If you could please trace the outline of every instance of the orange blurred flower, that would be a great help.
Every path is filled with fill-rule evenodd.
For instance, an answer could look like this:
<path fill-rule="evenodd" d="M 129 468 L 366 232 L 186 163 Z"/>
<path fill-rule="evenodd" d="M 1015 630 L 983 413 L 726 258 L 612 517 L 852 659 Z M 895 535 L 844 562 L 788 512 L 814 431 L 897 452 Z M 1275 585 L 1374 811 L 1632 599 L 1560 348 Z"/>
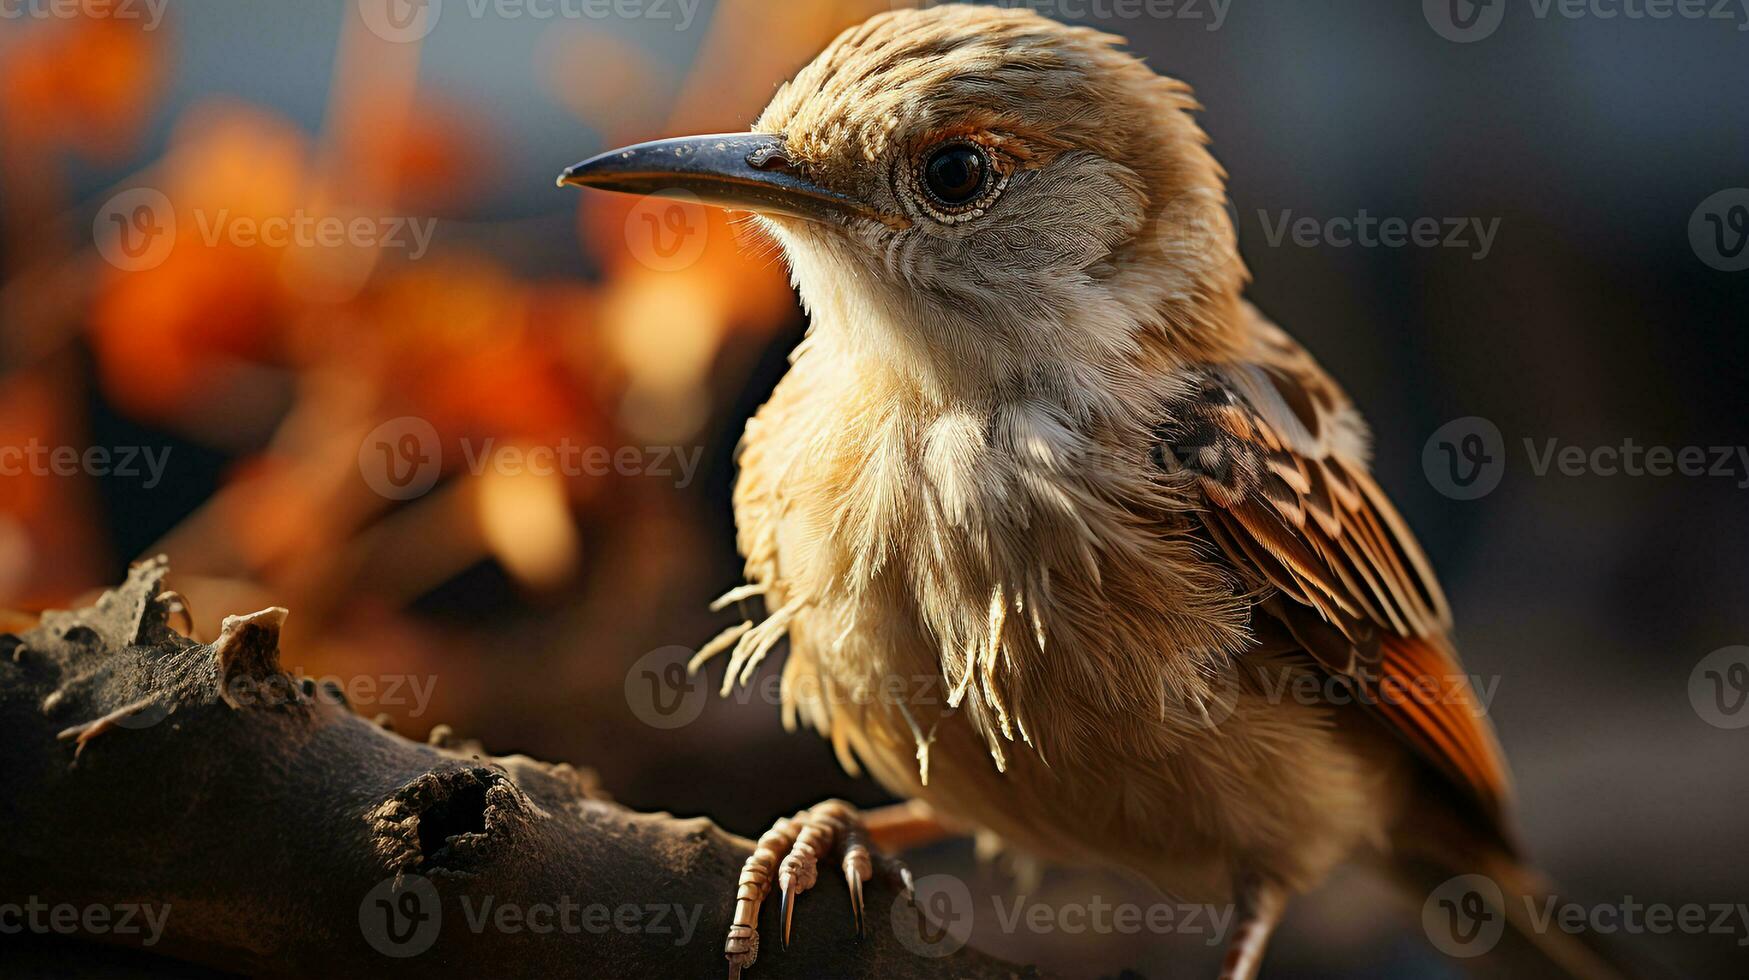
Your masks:
<path fill-rule="evenodd" d="M 276 334 L 286 314 L 286 298 L 277 274 L 283 249 L 267 241 L 243 242 L 223 231 L 240 223 L 294 214 L 303 193 L 308 151 L 306 139 L 291 125 L 262 111 L 233 103 L 195 110 L 178 130 L 157 182 L 174 213 L 175 239 L 163 261 L 153 268 L 128 272 L 111 269 L 100 286 L 90 321 L 91 338 L 105 388 L 125 409 L 146 419 L 173 419 L 225 389 L 224 376 L 241 360 L 265 360 L 274 353 Z"/>
<path fill-rule="evenodd" d="M 8 133 L 15 139 L 74 149 L 95 157 L 115 157 L 135 144 L 164 78 L 163 34 L 136 20 L 82 17 L 37 24 L 27 42 L 14 43 L 10 57 L 0 62 L 0 101 Z"/>
<path fill-rule="evenodd" d="M 81 444 L 68 404 L 76 394 L 66 389 L 65 371 L 59 370 L 32 377 L 11 376 L 0 388 L 0 514 L 0 604 L 34 607 L 70 597 L 93 581 L 102 537 L 91 520 L 93 501 L 88 477 L 55 471 L 60 465 L 48 454 L 77 451 Z"/>

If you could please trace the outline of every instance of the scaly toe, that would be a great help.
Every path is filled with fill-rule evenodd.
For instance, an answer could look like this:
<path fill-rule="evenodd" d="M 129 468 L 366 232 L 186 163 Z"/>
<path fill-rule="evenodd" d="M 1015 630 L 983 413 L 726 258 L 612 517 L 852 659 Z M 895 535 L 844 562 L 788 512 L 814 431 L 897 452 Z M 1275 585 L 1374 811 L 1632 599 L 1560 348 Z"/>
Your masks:
<path fill-rule="evenodd" d="M 753 855 L 747 859 L 739 881 L 735 914 L 724 949 L 729 963 L 731 980 L 737 980 L 756 961 L 759 949 L 758 920 L 760 907 L 775 878 L 779 889 L 782 945 L 787 949 L 793 936 L 795 907 L 800 897 L 817 883 L 820 859 L 830 854 L 839 857 L 850 898 L 855 936 L 865 936 L 867 914 L 865 889 L 878 864 L 886 878 L 900 877 L 909 896 L 913 890 L 909 871 L 901 864 L 871 851 L 868 832 L 859 813 L 847 803 L 833 799 L 797 814 L 793 819 L 781 820 L 759 840 Z"/>
<path fill-rule="evenodd" d="M 743 970 L 756 962 L 759 949 L 758 920 L 760 908 L 781 861 L 789 854 L 800 828 L 796 819 L 781 819 L 758 840 L 753 854 L 748 857 L 739 876 L 734 917 L 725 942 L 724 951 L 729 964 L 731 980 L 738 980 Z"/>
<path fill-rule="evenodd" d="M 813 887 L 818 879 L 819 858 L 830 851 L 842 833 L 843 819 L 841 814 L 848 806 L 838 801 L 829 801 L 811 808 L 796 818 L 800 828 L 792 846 L 780 865 L 778 879 L 783 896 L 784 942 L 787 948 L 791 936 L 794 902 L 799 896 Z"/>

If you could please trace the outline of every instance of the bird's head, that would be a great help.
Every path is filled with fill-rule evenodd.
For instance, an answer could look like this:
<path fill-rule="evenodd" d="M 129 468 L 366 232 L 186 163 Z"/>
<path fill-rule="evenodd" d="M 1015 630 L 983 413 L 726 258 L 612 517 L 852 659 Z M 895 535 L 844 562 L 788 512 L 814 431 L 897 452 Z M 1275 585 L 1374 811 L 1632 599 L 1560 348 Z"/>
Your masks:
<path fill-rule="evenodd" d="M 753 211 L 782 245 L 819 334 L 833 333 L 853 356 L 879 358 L 952 390 L 1074 385 L 1150 349 L 1194 358 L 1229 344 L 1245 273 L 1236 253 L 1220 169 L 1191 113 L 1197 108 L 1187 86 L 1152 72 L 1108 35 L 1060 24 L 1024 10 L 945 6 L 883 14 L 845 32 L 778 92 L 750 132 L 660 141 L 602 154 L 568 169 L 560 182 L 630 192 L 689 191 L 708 203 Z"/>

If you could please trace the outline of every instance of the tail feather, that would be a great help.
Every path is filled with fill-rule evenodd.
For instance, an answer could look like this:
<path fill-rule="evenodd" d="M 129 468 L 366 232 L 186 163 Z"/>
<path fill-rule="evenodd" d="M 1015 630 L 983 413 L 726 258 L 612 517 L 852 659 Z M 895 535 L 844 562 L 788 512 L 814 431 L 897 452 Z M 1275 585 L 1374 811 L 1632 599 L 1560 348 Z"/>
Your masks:
<path fill-rule="evenodd" d="M 1516 954 L 1541 960 L 1538 976 L 1557 976 L 1575 980 L 1663 980 L 1676 975 L 1614 936 L 1563 928 L 1557 912 L 1564 902 L 1550 882 L 1524 862 L 1505 841 L 1479 834 L 1449 811 L 1419 823 L 1411 837 L 1398 842 L 1398 869 L 1422 903 L 1422 923 L 1428 937 L 1441 951 L 1460 960 Z"/>
<path fill-rule="evenodd" d="M 1542 876 L 1502 850 L 1474 855 L 1466 862 L 1406 860 L 1397 865 L 1422 903 L 1422 924 L 1430 941 L 1441 951 L 1462 961 L 1486 956 L 1494 963 L 1535 958 L 1541 968 L 1533 975 L 1581 980 L 1666 980 L 1679 976 L 1623 937 L 1563 928 L 1557 912 L 1567 900 Z"/>
<path fill-rule="evenodd" d="M 1620 951 L 1598 941 L 1598 937 L 1588 932 L 1570 932 L 1554 927 L 1549 915 L 1539 915 L 1536 909 L 1548 909 L 1556 897 L 1556 890 L 1542 875 L 1506 855 L 1494 854 L 1485 859 L 1487 876 L 1497 883 L 1504 901 L 1502 911 L 1513 930 L 1556 967 L 1575 980 L 1651 980 L 1647 975 L 1623 962 Z"/>

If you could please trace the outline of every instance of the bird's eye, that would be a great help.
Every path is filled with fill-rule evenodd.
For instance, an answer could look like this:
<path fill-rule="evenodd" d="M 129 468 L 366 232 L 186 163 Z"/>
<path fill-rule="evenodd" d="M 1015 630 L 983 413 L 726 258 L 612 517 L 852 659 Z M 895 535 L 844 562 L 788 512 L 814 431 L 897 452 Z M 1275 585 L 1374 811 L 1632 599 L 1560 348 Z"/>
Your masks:
<path fill-rule="evenodd" d="M 982 150 L 974 145 L 959 143 L 938 149 L 927 161 L 924 168 L 924 182 L 930 194 L 943 204 L 950 206 L 965 205 L 976 199 L 984 190 L 990 168 Z"/>

